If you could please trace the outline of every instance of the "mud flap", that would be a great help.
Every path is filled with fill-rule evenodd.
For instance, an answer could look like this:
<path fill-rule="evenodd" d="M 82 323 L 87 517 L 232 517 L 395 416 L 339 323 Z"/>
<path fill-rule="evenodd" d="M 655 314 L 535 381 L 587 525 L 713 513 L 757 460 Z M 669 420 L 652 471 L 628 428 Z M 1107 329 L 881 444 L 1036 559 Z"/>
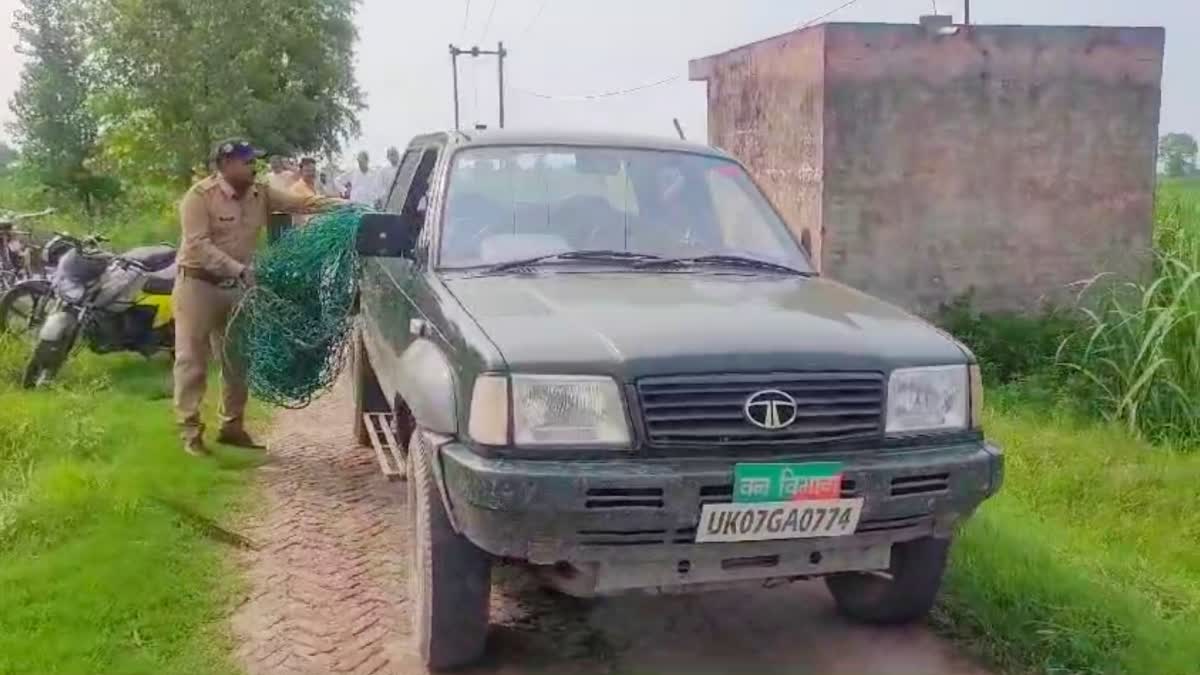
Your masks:
<path fill-rule="evenodd" d="M 394 415 L 390 413 L 374 413 L 368 412 L 363 415 L 365 426 L 382 473 L 389 481 L 402 480 L 406 478 L 406 464 L 403 450 L 394 432 Z"/>

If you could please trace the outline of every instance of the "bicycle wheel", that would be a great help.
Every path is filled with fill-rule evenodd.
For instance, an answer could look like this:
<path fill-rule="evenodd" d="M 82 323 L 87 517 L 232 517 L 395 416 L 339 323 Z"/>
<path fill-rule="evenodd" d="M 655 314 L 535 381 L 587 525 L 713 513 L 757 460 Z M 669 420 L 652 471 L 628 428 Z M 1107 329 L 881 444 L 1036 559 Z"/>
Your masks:
<path fill-rule="evenodd" d="M 32 338 L 36 334 L 46 317 L 46 313 L 51 297 L 49 281 L 41 280 L 29 280 L 17 284 L 0 295 L 0 334 L 8 334 Z"/>

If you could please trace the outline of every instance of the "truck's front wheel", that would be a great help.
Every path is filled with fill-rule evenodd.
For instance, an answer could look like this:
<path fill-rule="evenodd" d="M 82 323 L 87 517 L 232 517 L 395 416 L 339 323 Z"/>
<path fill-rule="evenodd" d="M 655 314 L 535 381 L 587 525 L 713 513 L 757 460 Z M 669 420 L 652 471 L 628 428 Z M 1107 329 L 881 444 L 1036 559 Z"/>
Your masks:
<path fill-rule="evenodd" d="M 853 620 L 876 624 L 892 624 L 910 622 L 924 617 L 932 608 L 941 584 L 950 544 L 950 539 L 924 538 L 895 544 L 892 549 L 891 565 L 886 576 L 867 573 L 846 573 L 826 577 L 826 584 L 833 596 L 839 611 Z"/>
<path fill-rule="evenodd" d="M 416 429 L 409 446 L 408 501 L 413 534 L 410 538 L 411 584 L 414 630 L 420 654 L 427 668 L 438 670 L 468 665 L 483 654 L 488 626 L 491 560 L 486 554 L 452 529 L 436 483 L 432 465 L 436 459 L 425 441 L 422 430 Z"/>

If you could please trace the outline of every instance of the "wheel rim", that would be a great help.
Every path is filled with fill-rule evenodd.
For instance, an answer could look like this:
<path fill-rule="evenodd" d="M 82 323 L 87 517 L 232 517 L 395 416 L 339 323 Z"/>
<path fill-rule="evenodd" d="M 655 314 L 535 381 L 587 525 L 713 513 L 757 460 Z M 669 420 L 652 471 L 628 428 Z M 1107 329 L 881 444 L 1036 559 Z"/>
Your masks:
<path fill-rule="evenodd" d="M 0 331 L 15 334 L 31 334 L 41 324 L 45 317 L 45 297 L 41 294 L 28 289 L 20 289 L 9 292 L 13 294 L 6 301 Z"/>

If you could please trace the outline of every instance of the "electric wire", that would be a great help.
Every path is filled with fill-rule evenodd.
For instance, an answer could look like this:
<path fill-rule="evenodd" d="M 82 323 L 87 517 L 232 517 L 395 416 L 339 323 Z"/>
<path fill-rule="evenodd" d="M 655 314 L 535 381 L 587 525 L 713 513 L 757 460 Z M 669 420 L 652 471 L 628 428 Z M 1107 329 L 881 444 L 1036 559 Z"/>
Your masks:
<path fill-rule="evenodd" d="M 586 101 L 606 98 L 638 92 L 672 83 L 681 79 L 682 75 L 676 75 L 659 80 L 627 88 L 580 95 L 564 95 L 550 94 L 526 89 L 513 85 L 507 85 L 507 89 L 542 99 L 566 101 Z"/>
<path fill-rule="evenodd" d="M 465 35 L 466 31 L 469 21 L 471 0 L 465 0 L 465 9 L 463 17 L 463 21 L 462 26 L 460 30 L 460 35 L 459 40 L 461 43 L 462 36 Z"/>
<path fill-rule="evenodd" d="M 799 25 L 797 29 L 802 29 L 807 28 L 858 2 L 860 0 L 849 0 L 840 5 Z"/>
<path fill-rule="evenodd" d="M 518 36 L 518 40 L 523 39 L 531 30 L 540 18 L 548 3 L 548 0 L 542 0 L 532 17 Z"/>
<path fill-rule="evenodd" d="M 677 75 L 652 82 L 620 89 L 580 95 L 565 95 L 553 94 L 527 89 L 514 85 L 507 85 L 506 89 L 530 96 L 547 100 L 568 101 L 589 101 L 630 94 L 679 81 L 683 76 Z M 858 2 L 860 0 L 848 0 L 842 4 L 830 10 L 810 19 L 799 25 L 797 29 L 807 28 Z M 548 2 L 543 2 L 529 25 L 534 23 Z"/>
<path fill-rule="evenodd" d="M 481 44 L 486 40 L 497 5 L 497 0 L 492 0 L 489 11 L 487 15 L 481 35 L 477 43 Z"/>

